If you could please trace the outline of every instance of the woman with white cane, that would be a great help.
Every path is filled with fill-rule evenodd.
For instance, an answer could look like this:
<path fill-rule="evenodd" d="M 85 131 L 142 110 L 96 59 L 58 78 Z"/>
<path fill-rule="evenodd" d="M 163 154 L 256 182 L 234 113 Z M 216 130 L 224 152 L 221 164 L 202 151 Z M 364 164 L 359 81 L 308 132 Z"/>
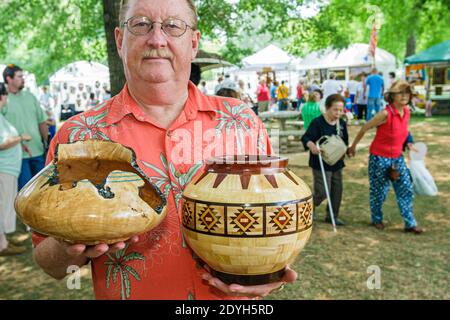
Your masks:
<path fill-rule="evenodd" d="M 307 131 L 302 138 L 302 142 L 305 148 L 310 150 L 310 156 L 309 165 L 312 169 L 313 173 L 314 184 L 313 199 L 315 208 L 328 198 L 327 215 L 325 221 L 334 225 L 343 226 L 344 224 L 338 217 L 343 193 L 342 172 L 345 165 L 343 161 L 348 144 L 348 134 L 346 122 L 339 118 L 343 115 L 345 100 L 340 94 L 329 95 L 325 102 L 326 110 L 325 114 L 313 120 Z M 324 150 L 320 150 L 316 143 L 325 147 L 328 141 L 321 142 L 324 138 L 338 142 L 343 145 L 343 149 L 339 158 L 334 160 L 323 163 L 321 160 L 324 155 Z M 314 217 L 316 220 L 316 212 L 314 212 Z"/>

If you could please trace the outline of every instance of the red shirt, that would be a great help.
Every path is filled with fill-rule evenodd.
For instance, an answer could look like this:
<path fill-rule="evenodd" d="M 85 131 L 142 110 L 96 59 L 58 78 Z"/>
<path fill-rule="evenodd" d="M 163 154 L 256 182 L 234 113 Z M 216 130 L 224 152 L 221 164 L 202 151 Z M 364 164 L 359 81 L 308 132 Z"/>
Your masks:
<path fill-rule="evenodd" d="M 146 234 L 139 236 L 139 242 L 128 246 L 118 254 L 105 255 L 91 261 L 94 290 L 97 299 L 233 299 L 206 284 L 200 277 L 205 270 L 196 265 L 192 251 L 186 246 L 181 233 L 181 212 L 179 204 L 184 188 L 201 170 L 205 159 L 215 156 L 241 154 L 271 154 L 271 148 L 266 131 L 259 119 L 245 104 L 238 100 L 204 95 L 190 81 L 189 86 L 189 96 L 183 111 L 168 130 L 160 127 L 158 123 L 145 114 L 130 95 L 127 86 L 116 96 L 102 105 L 74 117 L 67 121 L 58 132 L 51 145 L 47 162 L 51 161 L 57 144 L 90 139 L 112 140 L 133 149 L 136 154 L 139 166 L 164 193 L 168 202 L 168 210 L 167 217 L 157 228 Z M 33 244 L 37 244 L 45 238 L 33 233 Z"/>
<path fill-rule="evenodd" d="M 269 101 L 270 99 L 270 95 L 269 88 L 265 85 L 259 85 L 257 89 L 257 100 L 260 101 Z"/>
<path fill-rule="evenodd" d="M 410 111 L 408 106 L 403 106 L 403 118 L 395 107 L 396 106 L 391 105 L 386 107 L 388 114 L 386 122 L 377 128 L 375 139 L 373 141 L 370 148 L 370 153 L 374 155 L 389 158 L 398 158 L 402 155 L 403 146 L 408 136 L 408 125 L 410 118 Z"/>
<path fill-rule="evenodd" d="M 297 99 L 301 99 L 303 96 L 303 86 L 299 85 L 298 87 L 297 85 Z"/>

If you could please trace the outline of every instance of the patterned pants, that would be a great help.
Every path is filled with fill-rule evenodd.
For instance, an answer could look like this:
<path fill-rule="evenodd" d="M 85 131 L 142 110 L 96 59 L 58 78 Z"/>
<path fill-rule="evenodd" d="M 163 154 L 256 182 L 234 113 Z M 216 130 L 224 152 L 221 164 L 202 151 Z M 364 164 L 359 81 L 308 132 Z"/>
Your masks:
<path fill-rule="evenodd" d="M 370 155 L 368 168 L 370 184 L 370 196 L 371 218 L 373 223 L 381 223 L 383 219 L 382 206 L 386 199 L 390 186 L 390 181 L 387 174 L 388 169 L 392 163 L 396 164 L 400 173 L 400 177 L 396 182 L 392 182 L 394 189 L 398 205 L 405 224 L 405 228 L 411 228 L 417 226 L 413 213 L 413 186 L 410 173 L 402 156 L 396 159 L 385 158 L 378 156 Z"/>

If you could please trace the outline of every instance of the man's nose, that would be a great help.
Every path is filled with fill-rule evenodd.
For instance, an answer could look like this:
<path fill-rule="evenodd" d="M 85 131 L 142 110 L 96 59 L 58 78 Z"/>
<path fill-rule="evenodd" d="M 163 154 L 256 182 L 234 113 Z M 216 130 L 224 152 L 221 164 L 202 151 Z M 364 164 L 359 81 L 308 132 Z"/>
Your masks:
<path fill-rule="evenodd" d="M 167 44 L 167 37 L 165 33 L 163 31 L 161 27 L 161 24 L 157 23 L 154 23 L 152 28 L 148 34 L 148 37 L 147 44 L 152 47 L 155 48 L 165 47 Z"/>

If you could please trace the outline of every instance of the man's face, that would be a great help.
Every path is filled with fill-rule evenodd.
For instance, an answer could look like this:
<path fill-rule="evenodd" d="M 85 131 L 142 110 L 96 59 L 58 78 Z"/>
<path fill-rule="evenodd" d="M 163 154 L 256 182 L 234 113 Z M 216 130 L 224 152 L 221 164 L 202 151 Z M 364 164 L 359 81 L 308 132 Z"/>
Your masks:
<path fill-rule="evenodd" d="M 183 20 L 189 25 L 193 24 L 192 13 L 188 5 L 185 0 L 168 0 L 164 1 L 156 0 L 133 0 L 129 2 L 129 9 L 125 19 L 136 16 L 146 16 L 153 22 L 159 22 L 153 25 L 153 29 L 147 34 L 142 36 L 137 36 L 130 33 L 126 27 L 122 29 L 117 28 L 115 32 L 118 50 L 124 64 L 126 78 L 129 83 L 143 81 L 158 84 L 170 82 L 188 82 L 191 69 L 191 63 L 197 54 L 200 35 L 199 31 L 194 31 L 188 28 L 185 33 L 180 38 L 167 36 L 161 29 L 161 22 L 169 18 L 175 18 Z"/>
<path fill-rule="evenodd" d="M 78 87 L 78 88 L 81 92 L 82 90 L 83 92 L 84 86 L 83 84 L 79 84 Z"/>
<path fill-rule="evenodd" d="M 10 80 L 9 85 L 15 88 L 20 91 L 21 90 L 24 88 L 25 84 L 24 76 L 22 71 L 17 71 L 12 79 Z"/>

